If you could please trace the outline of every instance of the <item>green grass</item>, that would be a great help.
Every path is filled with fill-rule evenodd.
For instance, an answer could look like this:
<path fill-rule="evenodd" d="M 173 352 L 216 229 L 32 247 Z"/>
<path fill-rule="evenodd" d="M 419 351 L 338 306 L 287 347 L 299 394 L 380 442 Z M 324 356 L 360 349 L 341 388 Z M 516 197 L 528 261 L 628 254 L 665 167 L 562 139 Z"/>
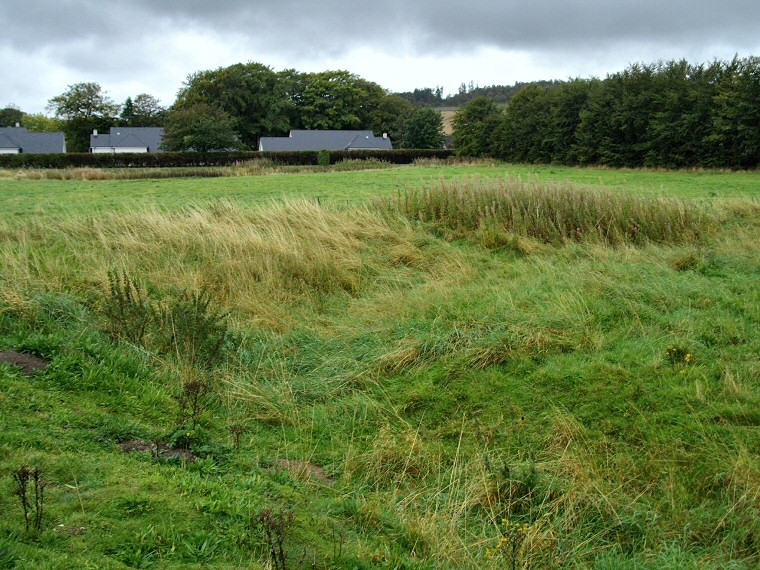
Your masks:
<path fill-rule="evenodd" d="M 281 173 L 268 175 L 181 179 L 95 180 L 36 180 L 0 178 L 0 207 L 6 215 L 35 216 L 54 216 L 67 212 L 99 212 L 148 207 L 173 209 L 190 203 L 204 203 L 226 197 L 238 203 L 257 204 L 286 197 L 316 199 L 346 204 L 366 201 L 381 195 L 390 195 L 399 190 L 416 186 L 422 181 L 471 175 L 493 178 L 505 175 L 548 182 L 570 182 L 577 185 L 602 185 L 609 189 L 635 193 L 707 199 L 755 196 L 760 185 L 760 173 L 709 171 L 682 172 L 550 167 L 515 165 L 484 165 L 477 166 L 418 166 L 386 168 L 370 172 L 362 171 L 312 173 Z"/>
<path fill-rule="evenodd" d="M 0 363 L 0 568 L 266 568 L 269 563 L 263 531 L 251 523 L 264 508 L 291 510 L 295 519 L 285 541 L 289 568 L 510 568 L 741 568 L 760 565 L 760 299 L 760 210 L 754 173 L 664 172 L 430 165 L 371 171 L 174 180 L 62 181 L 0 180 L 0 345 L 50 358 L 51 366 L 31 379 Z M 614 211 L 616 192 L 625 190 L 642 210 L 674 203 L 707 223 L 709 230 L 692 239 L 660 233 L 646 239 L 548 239 L 531 231 L 546 218 L 527 220 L 524 233 L 504 223 L 460 223 L 473 217 L 464 200 L 453 200 L 435 220 L 415 221 L 377 206 L 376 198 L 445 186 L 450 196 L 476 183 L 487 194 L 506 173 L 522 178 L 531 198 L 550 198 L 566 178 L 577 188 L 605 177 L 605 188 L 587 191 L 603 198 L 600 208 Z M 211 292 L 211 314 L 230 313 L 226 322 L 234 329 L 212 370 L 197 365 L 179 342 L 163 342 L 172 325 L 158 317 L 135 342 L 117 341 L 109 290 L 109 270 L 139 280 L 145 300 L 165 308 L 197 291 Z M 201 461 L 189 464 L 144 453 L 124 454 L 117 444 L 126 440 L 167 441 L 178 436 L 182 387 L 200 377 L 213 388 L 190 438 Z M 22 465 L 41 468 L 48 482 L 42 532 L 26 534 L 11 474 Z M 503 531 L 520 548 L 497 547 Z"/>

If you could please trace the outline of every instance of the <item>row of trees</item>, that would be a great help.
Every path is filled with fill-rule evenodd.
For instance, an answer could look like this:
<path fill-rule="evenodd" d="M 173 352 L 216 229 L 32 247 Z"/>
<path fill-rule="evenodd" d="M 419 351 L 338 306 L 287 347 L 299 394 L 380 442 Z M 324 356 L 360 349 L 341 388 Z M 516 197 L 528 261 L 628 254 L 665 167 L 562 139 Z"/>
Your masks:
<path fill-rule="evenodd" d="M 186 80 L 167 119 L 165 143 L 170 150 L 185 150 L 189 140 L 207 138 L 197 129 L 193 135 L 190 127 L 213 114 L 216 125 L 226 125 L 227 143 L 231 143 L 230 137 L 236 138 L 243 147 L 256 149 L 261 136 L 284 136 L 292 129 L 370 129 L 377 135 L 387 133 L 399 148 L 441 148 L 443 141 L 442 120 L 440 115 L 417 107 L 402 97 L 389 93 L 379 85 L 345 71 L 327 71 L 315 73 L 302 73 L 291 69 L 277 72 L 262 64 L 251 62 L 192 74 Z M 427 136 L 422 137 L 419 126 L 421 122 L 425 124 Z"/>
<path fill-rule="evenodd" d="M 578 79 L 546 87 L 530 84 L 514 96 L 506 107 L 501 108 L 490 98 L 476 98 L 460 108 L 453 121 L 454 147 L 460 155 L 489 156 L 513 162 L 610 165 L 617 166 L 756 168 L 760 163 L 760 57 L 695 65 L 680 60 L 650 65 L 637 64 L 603 79 Z"/>
<path fill-rule="evenodd" d="M 284 136 L 292 129 L 370 129 L 377 135 L 388 133 L 397 148 L 441 148 L 443 144 L 442 116 L 437 111 L 416 106 L 401 96 L 390 94 L 379 85 L 345 71 L 328 71 L 317 73 L 300 73 L 294 70 L 276 72 L 261 63 L 246 63 L 192 74 L 187 78 L 171 108 L 167 109 L 153 96 L 143 93 L 118 105 L 95 83 L 81 83 L 69 86 L 64 93 L 49 100 L 48 109 L 54 116 L 43 125 L 37 116 L 27 115 L 15 108 L 0 109 L 0 125 L 20 123 L 31 130 L 64 130 L 70 152 L 83 152 L 89 149 L 89 135 L 94 129 L 105 130 L 112 126 L 161 126 L 165 128 L 164 146 L 166 150 L 181 151 L 191 149 L 202 151 L 257 148 L 261 136 Z"/>

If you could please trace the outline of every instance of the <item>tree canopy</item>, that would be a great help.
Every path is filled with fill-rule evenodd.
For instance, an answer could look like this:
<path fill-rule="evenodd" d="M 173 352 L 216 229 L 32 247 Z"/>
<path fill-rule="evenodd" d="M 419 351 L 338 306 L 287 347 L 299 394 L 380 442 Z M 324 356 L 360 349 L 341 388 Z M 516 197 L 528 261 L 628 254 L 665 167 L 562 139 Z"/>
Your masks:
<path fill-rule="evenodd" d="M 436 109 L 429 107 L 417 107 L 407 114 L 403 122 L 400 143 L 401 148 L 408 149 L 439 149 L 443 147 L 444 140 L 443 121 L 441 113 Z"/>
<path fill-rule="evenodd" d="M 150 94 L 143 93 L 138 95 L 133 99 L 129 96 L 122 107 L 119 123 L 124 126 L 135 127 L 158 127 L 163 126 L 167 113 L 167 109 L 161 105 L 159 100 Z"/>
<path fill-rule="evenodd" d="M 12 105 L 10 105 L 0 110 L 0 127 L 6 127 L 15 126 L 16 123 L 20 123 L 23 119 L 25 113 L 18 108 Z"/>
<path fill-rule="evenodd" d="M 235 128 L 236 121 L 221 109 L 204 103 L 198 103 L 193 105 L 172 110 L 166 118 L 165 131 L 162 143 L 162 149 L 169 151 L 187 151 L 210 152 L 232 150 L 238 150 L 241 145 L 238 134 Z"/>
<path fill-rule="evenodd" d="M 465 104 L 455 113 L 452 123 L 454 136 L 452 141 L 458 155 L 477 157 L 489 155 L 491 151 L 491 135 L 498 121 L 500 110 L 492 99 L 485 97 L 478 97 Z"/>
<path fill-rule="evenodd" d="M 100 84 L 91 82 L 92 83 L 80 83 L 68 86 L 67 90 L 63 93 L 50 99 L 47 106 L 48 110 L 53 112 L 56 117 L 69 120 L 93 117 L 104 118 L 112 118 L 118 114 L 119 108 L 102 90 Z"/>
<path fill-rule="evenodd" d="M 63 131 L 65 124 L 64 120 L 49 117 L 41 113 L 36 113 L 34 114 L 24 114 L 21 124 L 24 127 L 33 132 L 58 132 Z"/>
<path fill-rule="evenodd" d="M 115 124 L 119 110 L 119 106 L 113 102 L 101 88 L 100 84 L 91 82 L 69 85 L 65 92 L 49 100 L 47 109 L 53 112 L 55 117 L 63 120 L 64 130 L 67 142 L 67 148 L 74 152 L 86 152 L 89 148 L 89 135 L 95 129 L 104 130 Z"/>
<path fill-rule="evenodd" d="M 397 128 L 395 122 L 387 116 L 394 103 L 382 105 L 389 96 L 381 86 L 343 70 L 312 73 L 301 73 L 292 69 L 276 72 L 261 63 L 250 62 L 191 74 L 180 92 L 174 107 L 179 109 L 200 103 L 214 106 L 231 116 L 242 141 L 248 148 L 257 148 L 260 136 L 283 136 L 291 129 L 371 129 L 377 134 Z M 397 96 L 393 100 L 398 107 Z"/>
<path fill-rule="evenodd" d="M 227 114 L 232 120 L 242 142 L 250 148 L 256 148 L 260 137 L 286 134 L 289 128 L 288 113 L 291 104 L 286 93 L 286 86 L 275 72 L 265 65 L 253 62 L 210 70 L 197 72 L 189 76 L 179 93 L 175 106 L 176 110 L 199 104 L 211 105 Z"/>
<path fill-rule="evenodd" d="M 507 106 L 478 134 L 477 121 L 471 120 L 476 105 L 486 110 L 487 103 L 474 101 L 462 107 L 454 123 L 454 140 L 459 153 L 477 156 L 484 153 L 511 162 L 578 164 L 595 164 L 619 167 L 722 167 L 744 169 L 760 167 L 760 57 L 748 57 L 727 62 L 693 65 L 683 60 L 648 64 L 633 64 L 623 71 L 609 75 L 604 79 L 577 79 L 550 86 L 530 85 L 513 96 Z"/>

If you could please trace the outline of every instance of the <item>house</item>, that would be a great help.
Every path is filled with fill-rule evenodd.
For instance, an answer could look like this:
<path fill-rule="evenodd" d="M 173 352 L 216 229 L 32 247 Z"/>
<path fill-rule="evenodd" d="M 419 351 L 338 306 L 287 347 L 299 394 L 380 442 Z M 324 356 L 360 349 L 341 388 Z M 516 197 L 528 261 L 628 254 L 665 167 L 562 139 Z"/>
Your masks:
<path fill-rule="evenodd" d="M 17 122 L 16 127 L 0 127 L 0 154 L 37 153 L 35 154 L 60 153 L 66 153 L 64 132 L 29 132 L 26 128 L 20 127 Z"/>
<path fill-rule="evenodd" d="M 163 137 L 164 129 L 160 127 L 111 127 L 108 134 L 100 134 L 95 129 L 90 136 L 90 153 L 137 153 L 162 152 L 160 147 Z"/>
<path fill-rule="evenodd" d="M 259 151 L 310 151 L 333 150 L 338 151 L 349 150 L 392 150 L 392 143 L 385 133 L 382 137 L 376 137 L 370 130 L 291 130 L 288 137 L 261 137 L 259 144 Z"/>

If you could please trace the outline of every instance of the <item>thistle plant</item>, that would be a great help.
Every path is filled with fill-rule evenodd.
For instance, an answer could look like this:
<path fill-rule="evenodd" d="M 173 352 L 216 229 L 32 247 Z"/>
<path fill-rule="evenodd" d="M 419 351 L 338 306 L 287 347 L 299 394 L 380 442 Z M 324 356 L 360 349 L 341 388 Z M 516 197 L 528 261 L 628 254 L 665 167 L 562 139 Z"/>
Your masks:
<path fill-rule="evenodd" d="M 28 534 L 31 525 L 37 533 L 41 530 L 44 506 L 44 491 L 46 484 L 42 476 L 41 471 L 37 468 L 30 468 L 23 465 L 12 474 L 16 484 L 15 494 L 18 496 L 21 503 L 24 515 L 25 530 Z"/>

